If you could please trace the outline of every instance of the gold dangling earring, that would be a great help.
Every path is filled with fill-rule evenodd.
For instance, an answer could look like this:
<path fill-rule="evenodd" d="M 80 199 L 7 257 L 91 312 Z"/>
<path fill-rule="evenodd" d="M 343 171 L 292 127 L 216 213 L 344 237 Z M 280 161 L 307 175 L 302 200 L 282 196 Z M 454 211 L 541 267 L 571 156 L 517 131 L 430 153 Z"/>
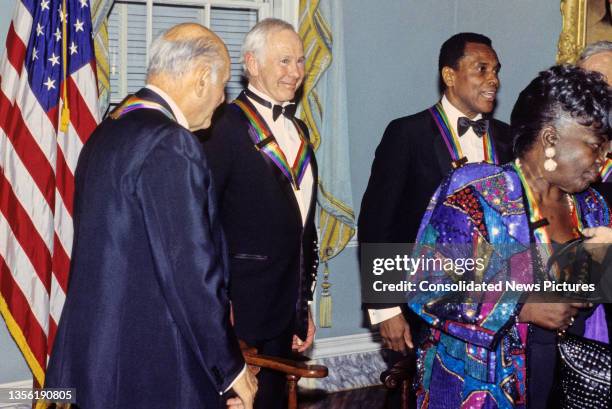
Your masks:
<path fill-rule="evenodd" d="M 544 169 L 547 171 L 551 172 L 555 171 L 558 165 L 556 161 L 553 159 L 556 154 L 556 151 L 554 147 L 546 147 L 544 153 L 546 158 L 547 158 L 544 162 Z"/>

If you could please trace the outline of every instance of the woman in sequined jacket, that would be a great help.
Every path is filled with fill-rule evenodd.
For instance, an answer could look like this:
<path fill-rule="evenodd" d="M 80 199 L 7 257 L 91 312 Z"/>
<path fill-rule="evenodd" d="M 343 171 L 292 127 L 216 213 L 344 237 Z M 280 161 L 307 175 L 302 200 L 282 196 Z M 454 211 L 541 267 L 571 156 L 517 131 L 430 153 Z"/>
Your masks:
<path fill-rule="evenodd" d="M 512 112 L 511 123 L 517 160 L 502 166 L 483 164 L 464 165 L 449 176 L 437 190 L 422 221 L 417 240 L 421 256 L 449 258 L 485 258 L 486 265 L 483 271 L 462 274 L 460 280 L 496 283 L 500 281 L 527 284 L 542 283 L 544 268 L 553 243 L 564 243 L 577 237 L 582 228 L 611 225 L 610 211 L 602 197 L 588 186 L 597 179 L 609 145 L 610 133 L 609 115 L 612 97 L 601 76 L 568 66 L 556 66 L 539 74 L 520 95 Z M 535 294 L 527 295 L 516 292 L 481 292 L 462 299 L 457 293 L 428 291 L 410 295 L 408 305 L 430 325 L 429 337 L 418 348 L 417 398 L 419 409 L 492 408 L 546 408 L 551 406 L 554 386 L 555 338 L 556 331 L 569 329 L 608 342 L 608 334 L 601 306 L 591 306 L 585 303 L 560 303 L 540 302 Z M 431 282 L 455 282 L 460 279 L 450 271 L 419 271 L 417 278 Z"/>

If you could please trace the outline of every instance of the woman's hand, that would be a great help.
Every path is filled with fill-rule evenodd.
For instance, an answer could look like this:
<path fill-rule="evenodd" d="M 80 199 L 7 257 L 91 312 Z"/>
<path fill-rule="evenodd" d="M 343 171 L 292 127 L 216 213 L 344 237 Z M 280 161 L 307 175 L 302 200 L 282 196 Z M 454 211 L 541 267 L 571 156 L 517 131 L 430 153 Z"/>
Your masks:
<path fill-rule="evenodd" d="M 575 315 L 578 313 L 578 309 L 591 307 L 589 303 L 546 303 L 528 302 L 523 305 L 518 318 L 519 322 L 531 323 L 543 328 L 551 330 L 565 330 L 570 327 L 573 323 Z"/>
<path fill-rule="evenodd" d="M 608 244 L 612 244 L 612 228 L 603 226 L 599 226 L 601 227 L 587 228 L 582 231 L 583 235 L 589 238 L 586 242 L 589 243 Z"/>
<path fill-rule="evenodd" d="M 583 230 L 582 234 L 589 239 L 585 241 L 584 247 L 590 254 L 593 259 L 601 264 L 610 250 L 610 244 L 612 244 L 612 228 L 600 226 L 601 227 L 588 228 Z"/>

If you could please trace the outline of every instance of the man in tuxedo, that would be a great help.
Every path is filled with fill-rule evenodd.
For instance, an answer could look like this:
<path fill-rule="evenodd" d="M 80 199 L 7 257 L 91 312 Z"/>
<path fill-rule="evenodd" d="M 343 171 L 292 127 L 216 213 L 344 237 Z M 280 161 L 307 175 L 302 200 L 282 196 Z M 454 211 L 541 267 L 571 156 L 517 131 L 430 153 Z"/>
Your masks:
<path fill-rule="evenodd" d="M 486 161 L 503 164 L 512 158 L 511 151 L 512 146 L 507 125 L 489 117 L 494 108 L 499 82 L 498 75 L 500 63 L 488 37 L 474 33 L 459 33 L 448 39 L 441 47 L 439 58 L 439 72 L 444 89 L 442 98 L 437 104 L 416 114 L 393 120 L 387 127 L 376 151 L 368 186 L 363 197 L 358 224 L 359 243 L 414 243 L 421 220 L 432 195 L 444 177 L 454 169 L 468 162 Z M 371 305 L 368 312 L 372 326 L 378 324 L 384 346 L 399 353 L 405 353 L 406 347 L 413 348 L 412 334 L 405 316 L 409 312 L 399 305 Z M 395 361 L 401 357 L 393 356 L 388 361 Z"/>
<path fill-rule="evenodd" d="M 258 23 L 246 36 L 242 51 L 248 86 L 235 101 L 227 106 L 222 117 L 215 123 L 210 139 L 203 143 L 219 197 L 222 223 L 227 236 L 230 254 L 230 293 L 236 332 L 239 338 L 263 354 L 288 358 L 292 350 L 302 352 L 311 345 L 315 331 L 308 304 L 311 299 L 316 271 L 316 234 L 314 220 L 317 180 L 317 169 L 306 125 L 293 116 L 295 110 L 294 97 L 304 78 L 304 54 L 302 42 L 290 24 L 278 19 L 265 19 Z M 264 409 L 284 407 L 285 380 L 283 375 L 263 370 L 259 374 L 259 390 L 255 406 Z"/>
<path fill-rule="evenodd" d="M 232 387 L 239 397 L 228 400 L 228 406 L 252 408 L 257 381 L 247 369 L 229 320 L 230 306 L 227 294 L 228 269 L 226 244 L 221 228 L 212 180 L 201 146 L 191 131 L 208 127 L 214 110 L 224 99 L 224 87 L 229 77 L 229 55 L 221 39 L 199 24 L 182 24 L 168 30 L 152 44 L 145 88 L 126 98 L 116 110 L 100 124 L 84 147 L 77 166 L 74 220 L 74 241 L 69 287 L 47 373 L 46 388 L 76 388 L 76 405 L 81 408 L 219 408 L 224 405 L 222 394 Z"/>
<path fill-rule="evenodd" d="M 577 63 L 580 68 L 601 73 L 605 78 L 608 84 L 612 87 L 612 41 L 600 41 L 586 46 L 582 52 Z M 612 206 L 612 170 L 610 170 L 612 159 L 609 154 L 608 164 L 604 169 L 602 177 L 606 179 L 592 186 L 603 195 L 609 206 Z"/>

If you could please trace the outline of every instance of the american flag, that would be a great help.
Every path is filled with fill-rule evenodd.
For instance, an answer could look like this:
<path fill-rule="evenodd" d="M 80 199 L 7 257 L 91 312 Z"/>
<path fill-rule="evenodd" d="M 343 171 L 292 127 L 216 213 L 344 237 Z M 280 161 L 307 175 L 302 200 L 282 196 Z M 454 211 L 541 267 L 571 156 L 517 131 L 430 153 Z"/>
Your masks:
<path fill-rule="evenodd" d="M 90 10 L 89 0 L 18 0 L 6 41 L 6 49 L 0 65 L 0 311 L 10 332 L 24 356 L 38 384 L 44 384 L 44 374 L 66 294 L 73 234 L 72 218 L 74 183 L 74 173 L 81 148 L 99 121 Z M 62 126 L 62 113 L 65 120 Z"/>

